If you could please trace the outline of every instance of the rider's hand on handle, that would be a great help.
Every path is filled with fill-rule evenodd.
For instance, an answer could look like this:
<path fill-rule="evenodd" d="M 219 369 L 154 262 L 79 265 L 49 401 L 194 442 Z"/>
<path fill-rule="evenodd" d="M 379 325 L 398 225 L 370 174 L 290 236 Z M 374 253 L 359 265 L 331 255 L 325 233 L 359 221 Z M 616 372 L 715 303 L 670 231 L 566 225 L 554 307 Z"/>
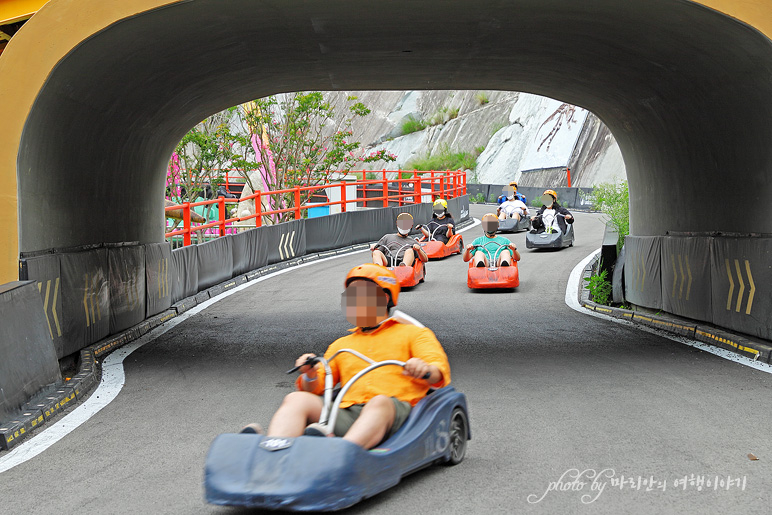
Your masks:
<path fill-rule="evenodd" d="M 574 217 L 570 214 L 566 215 L 565 214 L 565 218 L 567 219 L 571 219 Z"/>
<path fill-rule="evenodd" d="M 296 367 L 299 367 L 298 372 L 305 374 L 308 379 L 314 379 L 317 375 L 316 369 L 314 365 L 308 365 L 304 363 L 310 358 L 314 358 L 317 356 L 312 353 L 306 353 L 297 358 L 295 364 Z"/>
<path fill-rule="evenodd" d="M 414 357 L 409 359 L 404 366 L 403 374 L 418 379 L 428 380 L 431 376 L 433 371 L 433 367 L 422 360 L 422 359 Z"/>

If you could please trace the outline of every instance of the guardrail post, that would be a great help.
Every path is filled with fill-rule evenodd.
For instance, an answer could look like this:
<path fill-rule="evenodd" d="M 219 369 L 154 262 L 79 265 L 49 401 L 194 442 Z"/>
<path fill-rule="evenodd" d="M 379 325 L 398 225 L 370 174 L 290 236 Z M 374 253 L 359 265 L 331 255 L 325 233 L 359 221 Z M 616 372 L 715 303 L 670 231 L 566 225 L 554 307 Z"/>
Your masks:
<path fill-rule="evenodd" d="M 417 177 L 413 180 L 414 188 L 414 193 L 413 198 L 414 204 L 420 204 L 422 199 L 421 181 L 420 177 L 416 174 L 415 177 Z"/>
<path fill-rule="evenodd" d="M 403 206 L 402 185 L 402 173 L 400 170 L 398 173 L 398 206 L 401 207 Z"/>
<path fill-rule="evenodd" d="M 187 246 L 191 245 L 191 226 L 190 207 L 190 203 L 187 202 L 183 204 L 183 223 L 184 227 L 183 242 L 183 246 Z"/>
<path fill-rule="evenodd" d="M 262 227 L 262 205 L 261 198 L 262 192 L 258 191 L 255 199 L 255 210 L 256 216 L 255 221 L 256 227 Z"/>
<path fill-rule="evenodd" d="M 388 184 L 386 180 L 386 174 L 385 170 L 382 171 L 383 195 L 383 206 L 384 208 L 389 207 L 388 198 Z"/>
<path fill-rule="evenodd" d="M 294 189 L 295 212 L 295 220 L 298 220 L 302 218 L 301 212 L 300 199 L 300 189 L 297 185 Z"/>
<path fill-rule="evenodd" d="M 221 196 L 218 199 L 219 223 L 220 221 L 219 227 L 219 231 L 221 237 L 225 235 L 225 218 L 226 220 L 225 211 L 225 198 Z"/>
<path fill-rule="evenodd" d="M 341 202 L 341 212 L 346 212 L 347 199 L 346 196 L 346 186 L 345 182 L 341 182 L 340 184 L 341 188 L 340 196 Z"/>
<path fill-rule="evenodd" d="M 466 195 L 467 193 L 467 174 L 465 170 L 463 173 L 463 180 L 462 191 L 462 195 Z"/>

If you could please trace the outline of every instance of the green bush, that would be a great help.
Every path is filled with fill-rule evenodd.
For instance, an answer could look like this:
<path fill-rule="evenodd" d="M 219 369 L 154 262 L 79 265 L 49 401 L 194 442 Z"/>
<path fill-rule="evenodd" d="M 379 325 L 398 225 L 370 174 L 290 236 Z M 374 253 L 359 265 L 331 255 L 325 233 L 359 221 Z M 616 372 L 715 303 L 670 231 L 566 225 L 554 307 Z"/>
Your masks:
<path fill-rule="evenodd" d="M 452 152 L 447 146 L 443 146 L 437 153 L 420 158 L 415 158 L 411 160 L 406 164 L 406 168 L 425 171 L 432 170 L 457 170 L 474 169 L 476 165 L 476 160 L 477 156 L 473 153 L 467 152 Z"/>
<path fill-rule="evenodd" d="M 469 198 L 470 202 L 475 203 L 484 203 L 485 201 L 485 197 L 483 193 L 479 193 L 474 195 L 470 195 Z"/>
<path fill-rule="evenodd" d="M 588 197 L 592 202 L 594 207 L 604 213 L 620 235 L 616 246 L 619 251 L 624 243 L 625 238 L 629 233 L 629 193 L 627 180 L 618 184 L 610 183 L 605 183 L 595 186 L 592 193 Z"/>
<path fill-rule="evenodd" d="M 606 305 L 610 305 L 610 300 L 612 293 L 612 285 L 607 278 L 607 270 L 603 270 L 602 273 L 583 279 L 589 283 L 584 287 L 589 290 L 593 301 L 599 304 Z"/>
<path fill-rule="evenodd" d="M 481 105 L 487 104 L 489 102 L 489 98 L 488 93 L 483 91 L 480 91 L 475 94 L 475 100 Z"/>
<path fill-rule="evenodd" d="M 407 119 L 402 126 L 402 134 L 405 135 L 415 132 L 421 131 L 427 127 L 427 123 L 421 119 L 417 119 L 411 115 Z"/>

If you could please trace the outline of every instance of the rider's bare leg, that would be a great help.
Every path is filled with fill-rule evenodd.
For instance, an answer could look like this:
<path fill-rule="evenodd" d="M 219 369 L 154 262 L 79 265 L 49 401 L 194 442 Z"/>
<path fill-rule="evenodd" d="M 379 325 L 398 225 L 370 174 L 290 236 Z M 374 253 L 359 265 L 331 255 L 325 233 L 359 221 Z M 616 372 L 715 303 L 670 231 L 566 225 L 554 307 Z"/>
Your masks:
<path fill-rule="evenodd" d="M 384 266 L 388 266 L 388 260 L 381 250 L 375 249 L 372 252 L 372 257 L 373 263 L 378 264 Z"/>
<path fill-rule="evenodd" d="M 394 403 L 390 397 L 383 395 L 377 395 L 370 400 L 364 407 L 359 416 L 352 425 L 343 438 L 369 450 L 381 442 L 393 424 L 396 414 Z"/>
<path fill-rule="evenodd" d="M 498 262 L 498 266 L 511 266 L 512 262 L 512 257 L 510 251 L 507 249 L 503 249 L 499 255 Z"/>
<path fill-rule="evenodd" d="M 303 391 L 297 391 L 289 394 L 285 397 L 281 405 L 274 415 L 270 423 L 267 434 L 269 436 L 295 437 L 302 435 L 307 425 L 311 423 L 318 422 L 320 417 L 323 406 L 323 402 L 321 397 L 312 393 Z"/>
<path fill-rule="evenodd" d="M 406 249 L 403 258 L 402 262 L 407 266 L 412 266 L 415 260 L 415 255 L 414 251 L 411 247 L 410 249 Z"/>
<path fill-rule="evenodd" d="M 488 267 L 488 261 L 487 257 L 484 252 L 480 251 L 477 251 L 474 255 L 474 266 L 477 267 Z"/>

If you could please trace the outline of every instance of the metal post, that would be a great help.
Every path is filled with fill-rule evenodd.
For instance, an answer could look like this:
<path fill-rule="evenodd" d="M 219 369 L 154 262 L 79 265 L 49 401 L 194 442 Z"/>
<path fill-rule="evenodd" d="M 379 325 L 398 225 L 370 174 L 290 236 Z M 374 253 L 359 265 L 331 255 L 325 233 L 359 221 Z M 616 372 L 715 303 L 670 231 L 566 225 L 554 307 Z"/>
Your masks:
<path fill-rule="evenodd" d="M 183 223 L 184 227 L 183 242 L 183 246 L 187 246 L 191 245 L 191 229 L 190 204 L 187 202 L 183 204 Z"/>
<path fill-rule="evenodd" d="M 255 199 L 255 211 L 256 215 L 255 221 L 256 227 L 262 227 L 262 207 L 261 198 L 262 192 L 257 192 L 257 196 Z"/>
<path fill-rule="evenodd" d="M 295 219 L 298 220 L 302 218 L 300 206 L 300 190 L 299 186 L 296 186 L 294 190 L 295 212 Z"/>
<path fill-rule="evenodd" d="M 384 208 L 389 207 L 388 200 L 388 184 L 386 180 L 386 173 L 384 169 L 382 172 L 383 179 L 382 177 L 383 187 L 383 206 Z"/>
<path fill-rule="evenodd" d="M 225 218 L 226 220 L 225 212 L 226 214 L 225 207 L 225 198 L 221 196 L 218 199 L 219 223 L 220 221 L 219 230 L 221 237 L 225 235 Z"/>

